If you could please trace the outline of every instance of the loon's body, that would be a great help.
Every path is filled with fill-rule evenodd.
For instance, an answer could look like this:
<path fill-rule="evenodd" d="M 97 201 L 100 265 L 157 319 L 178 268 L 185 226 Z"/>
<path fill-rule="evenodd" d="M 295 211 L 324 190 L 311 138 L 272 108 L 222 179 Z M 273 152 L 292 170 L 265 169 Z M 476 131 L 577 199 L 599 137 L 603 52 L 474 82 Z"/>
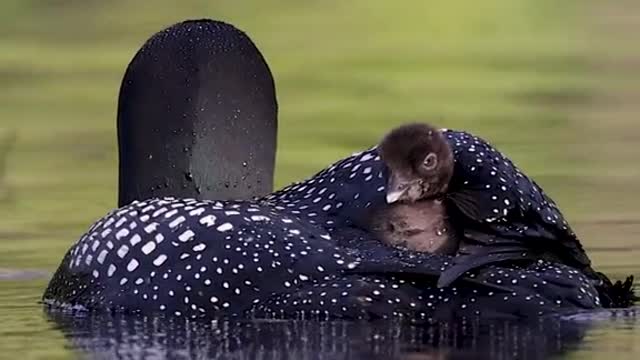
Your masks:
<path fill-rule="evenodd" d="M 465 276 L 456 287 L 436 288 L 436 281 L 441 272 L 451 266 L 452 257 L 396 249 L 380 244 L 371 234 L 352 226 L 363 211 L 375 204 L 384 202 L 383 165 L 374 149 L 343 159 L 308 180 L 255 201 L 210 201 L 159 199 L 137 202 L 117 210 L 95 224 L 66 255 L 45 294 L 45 301 L 55 304 L 79 305 L 87 309 L 147 313 L 161 312 L 192 317 L 216 315 L 282 317 L 320 316 L 324 318 L 369 318 L 399 316 L 422 318 L 481 315 L 519 317 L 599 307 L 599 297 L 587 278 L 574 269 L 541 261 L 522 267 L 503 268 L 492 266 Z"/>
<path fill-rule="evenodd" d="M 335 229 L 329 233 L 322 225 L 308 222 L 308 216 L 316 207 L 296 214 L 275 202 L 260 201 L 218 202 L 167 198 L 135 202 L 117 210 L 95 223 L 89 230 L 68 252 L 45 293 L 45 301 L 51 305 L 80 307 L 92 311 L 110 311 L 148 314 L 159 313 L 196 318 L 221 316 L 298 318 L 307 317 L 358 319 L 399 316 L 414 318 L 477 316 L 521 317 L 598 307 L 598 296 L 585 277 L 571 268 L 540 262 L 525 268 L 507 268 L 491 267 L 463 279 L 458 286 L 440 289 L 434 285 L 440 272 L 450 266 L 451 257 L 397 250 L 363 241 L 371 237 L 368 233 Z M 318 216 L 325 224 L 331 217 Z"/>
<path fill-rule="evenodd" d="M 630 307 L 638 298 L 632 290 L 633 276 L 628 276 L 624 282 L 617 281 L 614 285 L 606 275 L 595 270 L 583 246 L 556 204 L 535 181 L 525 174 L 507 157 L 482 138 L 466 132 L 448 130 L 443 132 L 454 154 L 455 162 L 454 175 L 449 186 L 449 202 L 458 214 L 454 226 L 462 231 L 466 242 L 452 267 L 443 273 L 439 280 L 441 287 L 450 284 L 465 272 L 487 264 L 518 261 L 523 258 L 544 259 L 565 264 L 577 269 L 588 277 L 596 286 L 605 307 Z"/>

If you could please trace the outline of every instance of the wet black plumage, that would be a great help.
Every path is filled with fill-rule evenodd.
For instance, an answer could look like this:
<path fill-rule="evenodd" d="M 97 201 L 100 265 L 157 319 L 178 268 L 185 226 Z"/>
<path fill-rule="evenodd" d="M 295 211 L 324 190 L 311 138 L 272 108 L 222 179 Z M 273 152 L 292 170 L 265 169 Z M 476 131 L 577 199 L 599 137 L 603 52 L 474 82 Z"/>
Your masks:
<path fill-rule="evenodd" d="M 464 215 L 458 223 L 465 229 L 465 237 L 469 242 L 467 257 L 459 258 L 458 265 L 442 276 L 441 285 L 448 284 L 469 268 L 464 263 L 479 263 L 490 262 L 494 251 L 501 252 L 505 260 L 514 260 L 529 257 L 535 258 L 548 256 L 552 259 L 573 266 L 595 278 L 595 272 L 591 267 L 591 262 L 577 237 L 556 205 L 533 180 L 525 175 L 505 156 L 481 138 L 464 132 L 447 132 L 446 137 L 454 152 L 455 162 L 454 176 L 450 185 L 449 194 L 450 203 Z M 506 255 L 505 249 L 509 250 L 510 256 Z"/>
<path fill-rule="evenodd" d="M 119 207 L 136 200 L 169 196 L 202 199 L 247 199 L 273 192 L 273 171 L 275 159 L 278 108 L 273 77 L 264 58 L 256 46 L 244 32 L 227 23 L 203 19 L 183 21 L 155 34 L 147 40 L 128 65 L 121 84 L 118 101 L 117 127 L 119 155 Z"/>

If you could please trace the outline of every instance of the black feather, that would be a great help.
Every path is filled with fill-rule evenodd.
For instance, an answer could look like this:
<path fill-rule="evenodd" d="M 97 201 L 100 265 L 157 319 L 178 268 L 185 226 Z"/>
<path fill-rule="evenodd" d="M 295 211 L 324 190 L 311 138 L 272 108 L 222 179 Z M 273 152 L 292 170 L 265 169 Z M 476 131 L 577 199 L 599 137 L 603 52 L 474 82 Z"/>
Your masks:
<path fill-rule="evenodd" d="M 526 255 L 526 249 L 520 246 L 510 247 L 501 247 L 486 247 L 481 251 L 477 251 L 469 255 L 460 255 L 454 259 L 454 265 L 442 272 L 437 283 L 438 287 L 445 287 L 450 285 L 457 280 L 467 272 L 488 265 L 511 261 L 531 260 Z"/>

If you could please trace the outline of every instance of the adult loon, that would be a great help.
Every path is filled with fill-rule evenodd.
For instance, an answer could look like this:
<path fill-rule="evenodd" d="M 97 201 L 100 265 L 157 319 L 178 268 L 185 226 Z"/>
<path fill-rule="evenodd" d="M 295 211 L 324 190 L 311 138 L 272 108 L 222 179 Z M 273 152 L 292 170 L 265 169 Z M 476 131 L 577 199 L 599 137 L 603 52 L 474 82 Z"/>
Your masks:
<path fill-rule="evenodd" d="M 246 317 L 309 317 L 355 319 L 399 316 L 415 319 L 467 316 L 523 317 L 601 307 L 597 292 L 585 276 L 572 268 L 543 261 L 512 267 L 489 266 L 462 277 L 453 287 L 437 288 L 437 277 L 451 265 L 451 257 L 393 249 L 374 240 L 370 234 L 352 226 L 368 206 L 385 201 L 383 166 L 375 148 L 343 159 L 305 181 L 258 199 L 222 201 L 226 196 L 245 199 L 266 192 L 271 184 L 275 139 L 275 94 L 269 69 L 250 39 L 230 25 L 204 20 L 179 23 L 155 35 L 143 46 L 127 71 L 120 96 L 119 121 L 121 206 L 96 222 L 66 254 L 44 293 L 43 302 L 55 306 L 130 313 L 159 313 L 191 317 L 235 316 Z M 240 158 L 227 159 L 227 145 L 241 151 L 257 146 L 254 142 L 266 143 L 258 160 L 245 167 Z M 236 128 L 224 121 L 246 129 L 248 133 L 228 141 L 229 132 Z M 208 104 L 208 116 L 199 117 L 196 104 Z M 217 74 L 236 81 L 207 82 Z M 176 84 L 173 69 L 184 71 L 182 81 Z M 215 107 L 221 97 L 236 106 Z M 199 78 L 205 63 L 213 74 Z M 174 62 L 177 49 L 184 60 L 178 67 Z M 239 188 L 251 177 L 255 180 L 252 187 Z M 180 135 L 191 133 L 192 148 Z M 198 119 L 202 127 L 187 127 Z M 244 77 L 247 66 L 256 72 Z M 168 142 L 158 147 L 156 138 Z M 234 91 L 234 97 L 225 97 L 228 91 Z M 213 173 L 222 166 L 224 173 Z M 129 178 L 128 171 L 139 172 Z M 238 115 L 229 117 L 229 109 Z M 220 147 L 208 143 L 214 139 Z M 266 91 L 265 97 L 255 94 Z"/>

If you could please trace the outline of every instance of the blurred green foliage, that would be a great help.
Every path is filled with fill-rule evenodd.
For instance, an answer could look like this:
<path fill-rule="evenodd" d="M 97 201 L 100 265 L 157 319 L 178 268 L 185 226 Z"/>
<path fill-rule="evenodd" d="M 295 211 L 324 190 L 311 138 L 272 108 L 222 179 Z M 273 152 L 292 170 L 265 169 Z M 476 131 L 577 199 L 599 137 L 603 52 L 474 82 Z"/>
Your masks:
<path fill-rule="evenodd" d="M 247 32 L 266 56 L 276 80 L 280 109 L 280 129 L 276 184 L 281 186 L 304 177 L 351 152 L 371 146 L 391 126 L 412 119 L 425 119 L 441 126 L 468 129 L 492 140 L 534 175 L 561 176 L 571 164 L 562 147 L 573 131 L 564 108 L 566 102 L 580 102 L 589 96 L 590 80 L 584 75 L 589 66 L 575 2 L 491 0 L 475 5 L 462 1 L 407 1 L 400 4 L 383 1 L 280 1 L 258 2 L 215 1 L 156 2 L 132 1 L 38 1 L 4 0 L 0 17 L 0 76 L 4 89 L 0 101 L 1 131 L 16 133 L 15 143 L 7 161 L 3 184 L 5 196 L 0 211 L 6 214 L 0 226 L 3 251 L 0 264 L 54 266 L 63 250 L 91 222 L 115 205 L 117 173 L 115 131 L 116 94 L 126 65 L 142 43 L 153 33 L 181 19 L 206 17 L 227 20 Z"/>
<path fill-rule="evenodd" d="M 510 156 L 555 198 L 589 246 L 632 246 L 638 231 L 635 225 L 639 169 L 628 165 L 639 155 L 628 147 L 640 137 L 632 119 L 636 112 L 626 97 L 635 87 L 629 64 L 623 69 L 612 59 L 627 54 L 635 34 L 619 20 L 635 3 L 625 0 L 623 5 L 606 6 L 594 1 L 563 0 L 405 1 L 364 0 L 172 1 L 112 0 L 3 0 L 0 6 L 0 268 L 55 268 L 71 242 L 116 203 L 117 157 L 115 121 L 117 95 L 124 69 L 141 44 L 156 31 L 187 18 L 211 18 L 228 21 L 247 32 L 264 54 L 275 76 L 280 107 L 280 127 L 276 182 L 278 187 L 312 174 L 337 159 L 372 145 L 388 128 L 408 120 L 427 120 L 443 127 L 466 129 L 485 137 Z M 27 358 L 61 358 L 68 355 L 63 338 L 39 317 L 36 303 L 45 280 L 0 282 L 1 315 L 11 314 L 0 331 L 0 356 L 19 351 Z M 636 262 L 636 251 L 594 253 L 595 262 L 624 273 Z"/>

